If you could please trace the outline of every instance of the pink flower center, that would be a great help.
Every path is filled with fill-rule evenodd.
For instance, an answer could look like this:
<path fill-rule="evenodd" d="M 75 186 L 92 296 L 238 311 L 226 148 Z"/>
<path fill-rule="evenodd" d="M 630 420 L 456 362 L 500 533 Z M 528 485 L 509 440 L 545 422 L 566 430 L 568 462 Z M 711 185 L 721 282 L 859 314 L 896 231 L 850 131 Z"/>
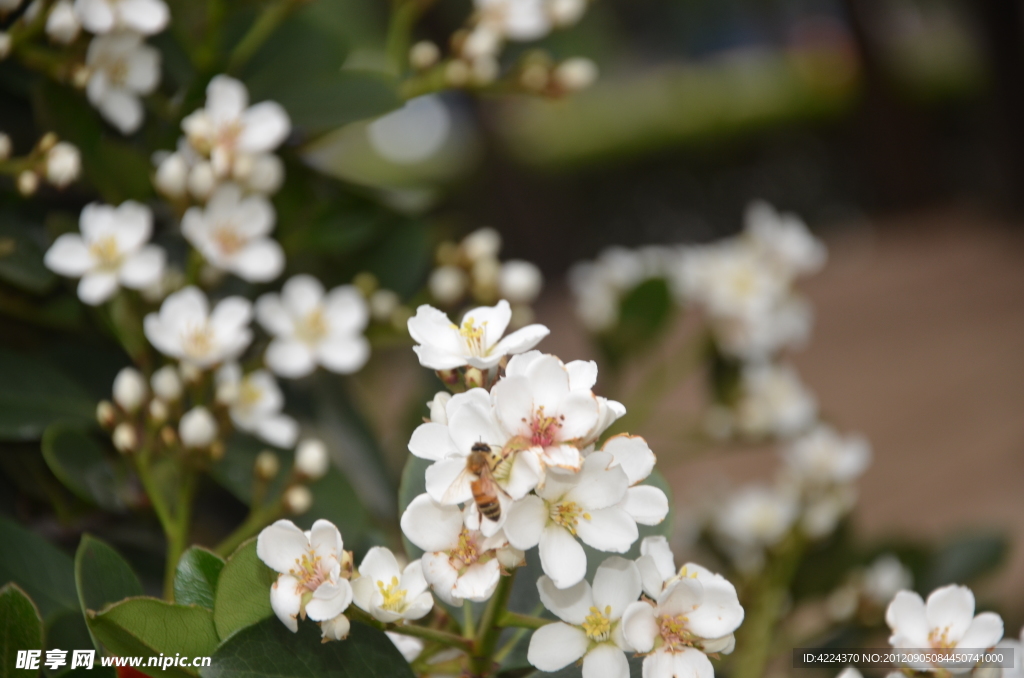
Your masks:
<path fill-rule="evenodd" d="M 529 422 L 531 446 L 548 447 L 554 444 L 558 438 L 559 430 L 563 427 L 564 415 L 555 416 L 545 416 L 545 406 L 539 406 L 534 411 L 531 419 Z"/>
<path fill-rule="evenodd" d="M 321 557 L 316 555 L 311 550 L 295 560 L 295 566 L 290 570 L 290 574 L 299 580 L 301 586 L 312 592 L 317 590 L 319 586 L 330 578 L 330 573 L 324 566 Z"/>
<path fill-rule="evenodd" d="M 692 645 L 695 638 L 686 627 L 688 620 L 684 615 L 669 616 L 671 615 L 663 615 L 658 618 L 659 630 L 665 649 L 672 652 L 680 651 L 687 647 Z"/>

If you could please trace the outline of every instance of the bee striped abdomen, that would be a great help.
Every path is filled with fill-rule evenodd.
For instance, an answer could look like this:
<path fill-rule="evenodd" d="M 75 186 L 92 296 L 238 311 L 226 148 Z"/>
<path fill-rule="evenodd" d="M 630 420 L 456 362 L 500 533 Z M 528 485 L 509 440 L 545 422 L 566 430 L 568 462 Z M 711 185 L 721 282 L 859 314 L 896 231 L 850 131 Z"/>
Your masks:
<path fill-rule="evenodd" d="M 483 516 L 492 521 L 498 521 L 501 515 L 501 507 L 499 499 L 491 485 L 493 484 L 482 480 L 477 480 L 471 484 L 474 500 L 478 509 Z"/>

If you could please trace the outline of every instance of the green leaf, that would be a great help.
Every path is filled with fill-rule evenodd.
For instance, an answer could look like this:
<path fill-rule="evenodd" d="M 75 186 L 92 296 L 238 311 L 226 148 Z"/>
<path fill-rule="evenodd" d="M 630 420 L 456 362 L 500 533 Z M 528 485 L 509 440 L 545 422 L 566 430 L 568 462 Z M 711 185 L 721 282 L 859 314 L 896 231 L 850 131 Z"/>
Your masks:
<path fill-rule="evenodd" d="M 276 580 L 277 574 L 263 563 L 256 554 L 256 539 L 254 538 L 241 545 L 227 561 L 218 578 L 213 611 L 213 617 L 217 633 L 221 639 L 226 639 L 238 630 L 256 623 L 274 614 L 270 604 L 270 587 Z"/>
<path fill-rule="evenodd" d="M 16 583 L 35 601 L 44 619 L 48 620 L 56 614 L 71 610 L 78 612 L 79 605 L 75 587 L 74 566 L 72 559 L 40 536 L 4 517 L 0 517 L 0 581 Z"/>
<path fill-rule="evenodd" d="M 1009 549 L 1009 544 L 1005 535 L 997 532 L 984 532 L 965 535 L 951 540 L 940 548 L 933 557 L 923 579 L 918 587 L 926 593 L 940 586 L 951 584 L 964 584 L 995 569 L 1004 561 Z"/>
<path fill-rule="evenodd" d="M 0 588 L 0 678 L 19 678 L 38 674 L 38 670 L 33 671 L 15 668 L 18 650 L 43 650 L 43 624 L 38 610 L 33 602 L 23 590 L 13 583 L 9 583 Z"/>
<path fill-rule="evenodd" d="M 93 421 L 96 404 L 81 387 L 52 366 L 31 357 L 0 348 L 0 440 L 12 440 L 27 441 L 39 439 L 47 426 L 58 421 L 84 423 Z"/>
<path fill-rule="evenodd" d="M 111 547 L 99 539 L 87 534 L 82 537 L 75 558 L 75 577 L 79 599 L 83 613 L 102 610 L 109 605 L 131 597 L 141 596 L 144 592 L 142 586 L 130 565 Z"/>
<path fill-rule="evenodd" d="M 90 613 L 89 627 L 111 653 L 120 656 L 156 656 L 161 654 L 173 656 L 178 653 L 186 657 L 211 656 L 219 643 L 211 611 L 198 607 L 177 605 L 153 598 L 137 597 L 119 602 L 98 613 Z M 198 675 L 192 668 L 176 667 L 143 667 L 138 670 L 155 677 L 174 676 L 181 678 Z"/>
<path fill-rule="evenodd" d="M 399 489 L 399 516 L 403 513 L 409 504 L 418 496 L 426 492 L 425 481 L 425 471 L 431 464 L 430 460 L 422 459 L 410 454 L 403 469 Z M 410 558 L 415 559 L 423 556 L 423 551 L 411 543 L 403 533 L 402 538 L 406 553 Z"/>
<path fill-rule="evenodd" d="M 48 427 L 44 433 L 42 443 L 43 456 L 54 475 L 78 497 L 112 511 L 122 511 L 128 504 L 128 488 L 126 484 L 128 472 L 123 459 L 107 454 L 94 436 L 78 427 L 64 424 L 55 424 Z"/>
<path fill-rule="evenodd" d="M 320 630 L 314 623 L 300 623 L 298 632 L 293 634 L 275 617 L 241 631 L 223 644 L 212 657 L 211 666 L 201 669 L 202 678 L 412 678 L 413 674 L 408 664 L 384 632 L 353 622 L 350 635 L 345 641 L 322 643 Z"/>
<path fill-rule="evenodd" d="M 101 648 L 88 629 L 81 608 L 76 610 L 64 612 L 55 617 L 48 620 L 45 630 L 46 650 L 57 649 L 68 651 L 70 655 L 75 650 L 95 650 Z M 47 671 L 50 677 L 67 675 L 71 671 L 70 664 L 53 671 Z"/>
<path fill-rule="evenodd" d="M 197 605 L 213 611 L 218 578 L 225 565 L 225 561 L 217 555 L 201 547 L 192 547 L 183 554 L 177 566 L 174 584 L 175 603 L 186 605 Z"/>
<path fill-rule="evenodd" d="M 657 278 L 644 281 L 630 291 L 621 299 L 618 322 L 614 328 L 598 337 L 599 344 L 610 362 L 615 365 L 619 364 L 628 356 L 636 353 L 651 345 L 669 325 L 675 305 L 666 280 Z"/>
<path fill-rule="evenodd" d="M 5 211 L 0 218 L 0 280 L 32 293 L 39 294 L 47 292 L 54 284 L 56 277 L 43 265 L 43 253 L 41 247 L 30 235 L 29 226 L 16 215 Z"/>

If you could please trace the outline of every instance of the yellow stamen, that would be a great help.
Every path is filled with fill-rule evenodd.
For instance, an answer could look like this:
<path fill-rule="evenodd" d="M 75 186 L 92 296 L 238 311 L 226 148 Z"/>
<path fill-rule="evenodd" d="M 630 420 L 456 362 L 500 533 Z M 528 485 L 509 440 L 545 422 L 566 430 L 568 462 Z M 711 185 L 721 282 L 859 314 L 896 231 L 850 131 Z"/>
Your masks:
<path fill-rule="evenodd" d="M 376 583 L 383 597 L 383 602 L 381 607 L 386 610 L 398 612 L 404 608 L 407 591 L 398 588 L 399 584 L 399 579 L 394 575 L 389 584 L 385 585 L 383 581 L 378 580 Z"/>
<path fill-rule="evenodd" d="M 566 502 L 553 505 L 550 507 L 549 514 L 550 519 L 555 523 L 567 529 L 571 534 L 576 535 L 576 528 L 581 518 L 588 521 L 591 520 L 591 515 L 574 502 Z"/>
<path fill-rule="evenodd" d="M 328 327 L 321 308 L 317 307 L 300 320 L 296 325 L 295 334 L 297 338 L 306 343 L 313 344 L 317 343 L 327 335 Z"/>
<path fill-rule="evenodd" d="M 589 639 L 596 642 L 602 642 L 608 639 L 611 633 L 611 622 L 610 618 L 611 610 L 611 606 L 606 606 L 603 612 L 593 605 L 590 609 L 591 614 L 586 617 L 582 625 L 582 627 Z"/>
<path fill-rule="evenodd" d="M 89 253 L 98 260 L 99 267 L 104 270 L 109 270 L 116 269 L 122 260 L 122 256 L 116 240 L 113 236 L 105 236 L 94 242 L 89 245 Z"/>
<path fill-rule="evenodd" d="M 467 348 L 472 356 L 485 356 L 484 335 L 487 323 L 486 321 L 477 327 L 472 317 L 469 317 L 464 320 L 459 332 L 465 341 Z"/>

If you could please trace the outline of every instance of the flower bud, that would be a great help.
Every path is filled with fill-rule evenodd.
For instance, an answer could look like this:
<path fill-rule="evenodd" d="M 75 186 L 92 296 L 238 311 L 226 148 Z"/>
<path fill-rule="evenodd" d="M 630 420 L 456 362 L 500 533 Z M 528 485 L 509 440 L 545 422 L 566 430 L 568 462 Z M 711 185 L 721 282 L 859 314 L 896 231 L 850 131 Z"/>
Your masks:
<path fill-rule="evenodd" d="M 179 153 L 170 153 L 159 163 L 154 180 L 154 184 L 159 192 L 168 197 L 178 199 L 184 197 L 188 188 L 189 170 L 187 160 Z"/>
<path fill-rule="evenodd" d="M 37 144 L 37 150 L 41 153 L 46 153 L 58 143 L 59 138 L 56 133 L 51 131 L 46 133 L 42 136 Z"/>
<path fill-rule="evenodd" d="M 96 416 L 97 420 L 101 427 L 108 430 L 114 427 L 117 419 L 117 412 L 113 404 L 107 400 L 102 400 L 97 404 Z"/>
<path fill-rule="evenodd" d="M 0 60 L 5 59 L 10 53 L 12 42 L 10 34 L 4 31 L 0 31 Z"/>
<path fill-rule="evenodd" d="M 502 35 L 485 24 L 481 24 L 468 34 L 462 43 L 460 51 L 463 57 L 470 59 L 476 59 L 482 57 L 494 57 L 500 49 L 502 40 Z"/>
<path fill-rule="evenodd" d="M 160 438 L 164 445 L 169 448 L 177 445 L 179 441 L 178 436 L 175 430 L 172 426 L 163 426 L 160 431 Z"/>
<path fill-rule="evenodd" d="M 283 500 L 284 506 L 289 513 L 296 515 L 304 513 L 310 509 L 313 501 L 312 493 L 309 488 L 303 485 L 296 485 L 291 487 L 284 493 Z"/>
<path fill-rule="evenodd" d="M 410 50 L 409 57 L 410 64 L 413 69 L 422 71 L 428 69 L 436 64 L 440 58 L 440 51 L 437 45 L 430 41 L 425 40 L 415 43 Z"/>
<path fill-rule="evenodd" d="M 308 439 L 299 443 L 295 458 L 295 470 L 301 475 L 309 479 L 314 480 L 321 478 L 329 469 L 330 459 L 325 445 L 320 439 Z"/>
<path fill-rule="evenodd" d="M 496 259 L 502 246 L 502 239 L 500 234 L 494 229 L 490 227 L 483 227 L 469 234 L 462 240 L 461 247 L 465 255 L 472 263 L 482 259 Z"/>
<path fill-rule="evenodd" d="M 461 87 L 466 85 L 470 79 L 471 71 L 469 65 L 464 61 L 460 59 L 456 59 L 449 62 L 445 68 L 445 79 L 448 85 L 452 87 Z"/>
<path fill-rule="evenodd" d="M 427 403 L 430 414 L 430 420 L 434 423 L 445 425 L 448 423 L 446 411 L 446 407 L 452 396 L 452 394 L 446 391 L 441 391 L 436 393 L 433 399 Z"/>
<path fill-rule="evenodd" d="M 71 44 L 79 34 L 81 26 L 75 13 L 70 0 L 59 0 L 53 6 L 47 18 L 45 30 L 50 39 L 59 44 Z"/>
<path fill-rule="evenodd" d="M 389 320 L 394 312 L 400 304 L 400 300 L 397 294 L 393 291 L 385 289 L 378 289 L 371 294 L 368 301 L 372 317 L 379 322 L 385 322 Z"/>
<path fill-rule="evenodd" d="M 153 399 L 150 403 L 148 408 L 149 418 L 151 422 L 158 425 L 162 424 L 167 420 L 169 413 L 167 405 L 161 399 Z"/>
<path fill-rule="evenodd" d="M 520 82 L 523 87 L 530 91 L 539 92 L 547 87 L 550 77 L 549 69 L 546 65 L 539 63 L 532 63 L 523 68 L 520 74 Z"/>
<path fill-rule="evenodd" d="M 133 425 L 126 422 L 121 422 L 114 430 L 112 437 L 113 444 L 118 451 L 125 454 L 135 452 L 138 446 L 138 436 Z"/>
<path fill-rule="evenodd" d="M 212 165 L 207 162 L 201 162 L 194 166 L 191 170 L 188 177 L 188 189 L 194 198 L 201 201 L 205 201 L 212 193 L 217 184 L 217 180 Z"/>
<path fill-rule="evenodd" d="M 17 180 L 17 187 L 19 192 L 26 197 L 33 195 L 38 188 L 39 182 L 39 178 L 37 174 L 30 170 L 25 170 L 20 173 Z"/>
<path fill-rule="evenodd" d="M 555 81 L 560 88 L 567 92 L 575 92 L 589 87 L 598 78 L 598 68 L 590 59 L 580 57 L 566 60 L 556 67 L 553 74 Z"/>
<path fill-rule="evenodd" d="M 181 397 L 183 390 L 182 382 L 175 367 L 170 365 L 167 365 L 155 371 L 151 378 L 151 386 L 154 394 L 159 398 L 166 402 L 175 402 Z"/>
<path fill-rule="evenodd" d="M 58 188 L 63 188 L 78 178 L 81 170 L 81 159 L 79 151 L 74 145 L 67 142 L 59 142 L 48 151 L 46 161 L 46 173 L 47 181 Z"/>
<path fill-rule="evenodd" d="M 138 410 L 148 396 L 148 391 L 145 379 L 139 371 L 132 367 L 125 367 L 117 375 L 113 384 L 113 397 L 115 402 L 124 410 L 129 413 L 133 413 Z"/>
<path fill-rule="evenodd" d="M 504 263 L 501 267 L 498 281 L 499 295 L 513 303 L 528 304 L 533 302 L 540 293 L 543 283 L 543 277 L 539 269 L 530 262 L 519 260 L 512 260 Z"/>
<path fill-rule="evenodd" d="M 254 467 L 254 472 L 257 477 L 262 480 L 270 480 L 279 473 L 280 464 L 278 456 L 270 450 L 264 450 L 257 455 Z"/>
<path fill-rule="evenodd" d="M 524 552 L 511 546 L 506 546 L 496 550 L 496 555 L 499 562 L 505 569 L 512 569 L 520 566 L 525 563 L 525 556 Z"/>
<path fill-rule="evenodd" d="M 549 0 L 548 5 L 548 12 L 553 22 L 556 26 L 563 27 L 569 26 L 579 21 L 586 9 L 587 4 L 586 0 Z"/>
<path fill-rule="evenodd" d="M 338 641 L 346 639 L 350 631 L 350 623 L 348 619 L 343 613 L 331 619 L 320 622 L 322 634 L 322 642 L 327 642 L 331 640 Z"/>
<path fill-rule="evenodd" d="M 454 266 L 441 266 L 432 272 L 428 281 L 428 287 L 432 297 L 443 305 L 452 305 L 459 301 L 465 293 L 467 286 L 467 276 L 463 270 Z"/>
<path fill-rule="evenodd" d="M 245 182 L 246 186 L 252 191 L 265 194 L 271 194 L 280 189 L 284 179 L 284 166 L 281 160 L 275 155 L 267 153 L 259 155 L 254 158 L 249 172 Z"/>
<path fill-rule="evenodd" d="M 0 133 L 0 161 L 6 160 L 10 157 L 12 150 L 12 145 L 10 137 L 4 133 Z"/>
<path fill-rule="evenodd" d="M 239 399 L 240 387 L 240 382 L 236 381 L 223 381 L 216 386 L 215 399 L 218 402 L 226 405 L 230 405 L 234 403 Z"/>
<path fill-rule="evenodd" d="M 209 410 L 199 405 L 183 415 L 179 424 L 179 434 L 182 444 L 188 448 L 205 448 L 210 446 L 216 438 L 218 433 L 217 423 Z"/>
<path fill-rule="evenodd" d="M 484 373 L 478 368 L 474 367 L 470 367 L 465 371 L 464 380 L 467 389 L 478 388 L 483 387 L 484 379 Z"/>
<path fill-rule="evenodd" d="M 203 376 L 203 372 L 201 368 L 191 363 L 184 362 L 179 365 L 179 373 L 182 379 L 185 384 L 194 384 L 199 382 Z"/>

